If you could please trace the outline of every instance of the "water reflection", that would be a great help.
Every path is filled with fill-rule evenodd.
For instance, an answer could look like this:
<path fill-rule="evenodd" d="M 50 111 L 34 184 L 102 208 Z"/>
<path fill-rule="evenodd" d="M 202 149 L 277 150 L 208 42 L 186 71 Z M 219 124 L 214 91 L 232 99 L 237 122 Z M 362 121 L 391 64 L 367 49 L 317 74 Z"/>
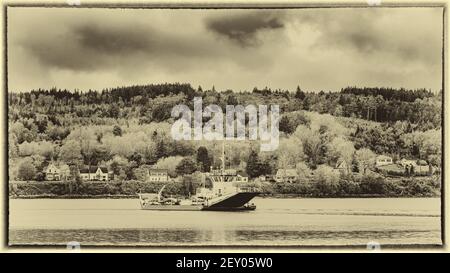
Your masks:
<path fill-rule="evenodd" d="M 9 243 L 15 245 L 37 244 L 42 245 L 63 245 L 71 241 L 77 241 L 85 245 L 169 245 L 288 245 L 292 246 L 313 245 L 361 245 L 373 240 L 383 244 L 441 244 L 440 223 L 440 202 L 439 198 L 407 199 L 395 199 L 255 199 L 258 209 L 253 212 L 238 213 L 226 212 L 168 212 L 140 210 L 135 200 L 12 200 L 10 204 L 10 218 Z"/>
<path fill-rule="evenodd" d="M 71 241 L 76 241 L 86 245 L 126 245 L 130 246 L 137 245 L 260 245 L 319 245 L 364 244 L 372 240 L 382 243 L 439 244 L 439 230 L 429 231 L 412 230 L 368 231 L 354 231 L 350 232 L 342 231 L 337 232 L 323 231 L 301 231 L 239 230 L 204 230 L 182 229 L 168 230 L 154 229 L 82 230 L 18 229 L 10 230 L 10 240 L 13 245 L 37 244 L 42 245 L 64 245 Z"/>

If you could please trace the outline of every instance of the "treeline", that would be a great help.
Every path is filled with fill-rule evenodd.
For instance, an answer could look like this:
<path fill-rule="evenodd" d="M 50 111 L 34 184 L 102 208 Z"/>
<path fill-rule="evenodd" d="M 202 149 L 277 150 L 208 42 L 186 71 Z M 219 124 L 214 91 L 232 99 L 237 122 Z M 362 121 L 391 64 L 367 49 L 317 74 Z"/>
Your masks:
<path fill-rule="evenodd" d="M 48 122 L 54 125 L 67 125 L 67 119 L 75 123 L 82 123 L 84 119 L 97 118 L 125 119 L 138 118 L 143 123 L 167 121 L 171 118 L 170 113 L 173 106 L 182 103 L 192 107 L 192 97 L 201 96 L 206 104 L 216 104 L 225 109 L 225 105 L 278 104 L 284 113 L 299 110 L 314 111 L 320 113 L 327 113 L 337 116 L 359 118 L 379 122 L 407 121 L 418 126 L 422 130 L 433 129 L 441 126 L 441 93 L 435 94 L 424 89 L 412 90 L 384 88 L 365 88 L 347 87 L 338 92 L 305 92 L 299 87 L 295 90 L 272 90 L 268 88 L 261 89 L 255 88 L 251 91 L 234 92 L 229 90 L 216 91 L 214 87 L 209 90 L 205 90 L 201 87 L 194 89 L 188 84 L 166 84 L 144 85 L 106 89 L 99 92 L 90 90 L 85 92 L 52 89 L 48 90 L 33 90 L 29 92 L 17 93 L 9 93 L 9 115 L 10 121 L 16 121 L 23 118 L 30 119 L 37 123 L 39 132 L 45 131 Z"/>
<path fill-rule="evenodd" d="M 34 100 L 35 100 L 41 96 L 49 96 L 62 101 L 66 104 L 73 100 L 78 100 L 83 103 L 91 104 L 110 103 L 122 101 L 125 102 L 134 102 L 132 99 L 139 96 L 146 99 L 153 98 L 160 96 L 176 95 L 181 93 L 191 97 L 195 95 L 195 90 L 189 84 L 169 83 L 162 84 L 140 85 L 119 87 L 101 90 L 100 92 L 93 90 L 82 92 L 78 90 L 70 91 L 66 89 L 59 89 L 53 88 L 49 90 L 42 89 L 32 90 L 29 92 L 18 93 L 19 95 L 16 101 L 14 96 L 10 92 L 10 103 L 16 102 L 20 104 L 32 104 Z"/>
<path fill-rule="evenodd" d="M 417 99 L 423 99 L 433 97 L 434 95 L 430 90 L 422 89 L 411 90 L 407 90 L 403 88 L 398 89 L 390 88 L 379 88 L 377 87 L 373 88 L 363 87 L 365 88 L 351 87 L 348 87 L 341 89 L 341 93 L 346 94 L 369 96 L 375 97 L 380 96 L 385 100 L 389 100 L 389 101 L 393 100 L 409 102 L 413 102 Z"/>

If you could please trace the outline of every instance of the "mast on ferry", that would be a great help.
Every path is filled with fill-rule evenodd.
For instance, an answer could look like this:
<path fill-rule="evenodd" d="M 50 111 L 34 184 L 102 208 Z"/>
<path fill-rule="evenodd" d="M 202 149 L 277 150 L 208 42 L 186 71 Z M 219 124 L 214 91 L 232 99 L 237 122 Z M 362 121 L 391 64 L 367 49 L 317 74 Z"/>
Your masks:
<path fill-rule="evenodd" d="M 225 182 L 225 149 L 224 140 L 222 140 L 222 181 Z"/>

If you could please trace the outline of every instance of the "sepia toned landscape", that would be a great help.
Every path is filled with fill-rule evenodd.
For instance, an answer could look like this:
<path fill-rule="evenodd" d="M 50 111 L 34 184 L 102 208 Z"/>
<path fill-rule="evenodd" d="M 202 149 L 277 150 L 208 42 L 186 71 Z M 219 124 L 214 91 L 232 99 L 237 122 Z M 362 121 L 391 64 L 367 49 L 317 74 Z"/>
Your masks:
<path fill-rule="evenodd" d="M 231 141 L 226 144 L 227 167 L 261 186 L 265 194 L 298 194 L 308 196 L 357 196 L 362 195 L 401 196 L 439 196 L 441 159 L 441 94 L 423 90 L 396 90 L 372 88 L 346 88 L 337 92 L 308 93 L 298 89 L 290 92 L 286 90 L 255 89 L 250 92 L 240 92 L 194 89 L 188 84 L 164 84 L 118 88 L 101 92 L 73 93 L 62 90 L 40 90 L 9 95 L 9 111 L 10 131 L 9 138 L 10 178 L 12 182 L 27 181 L 27 184 L 11 183 L 10 196 L 133 195 L 144 187 L 154 191 L 161 183 L 171 182 L 170 194 L 182 194 L 188 191 L 195 192 L 195 186 L 187 186 L 191 180 L 201 182 L 194 177 L 221 165 L 221 146 L 211 141 L 175 141 L 170 138 L 171 108 L 178 104 L 189 104 L 190 97 L 198 96 L 217 105 L 254 104 L 279 104 L 283 113 L 279 124 L 281 133 L 280 146 L 275 152 L 262 152 L 250 141 Z"/>
<path fill-rule="evenodd" d="M 389 245 L 441 245 L 441 241 L 442 105 L 443 91 L 441 86 L 442 8 L 361 9 L 225 10 L 197 10 L 57 9 L 8 7 L 8 62 L 9 76 L 8 102 L 9 236 L 11 245 L 64 245 L 73 240 L 88 245 L 169 245 L 288 245 L 292 246 L 327 245 L 365 245 L 372 240 Z M 174 106 L 183 105 L 194 111 L 194 98 L 201 98 L 204 105 L 216 105 L 225 113 L 228 106 L 279 105 L 279 144 L 274 151 L 261 151 L 261 140 L 252 140 L 249 131 L 250 114 L 245 116 L 245 140 L 175 140 L 172 127 L 179 117 L 173 115 Z M 417 16 L 416 29 L 398 21 L 411 15 Z M 202 114 L 203 124 L 214 118 Z M 34 34 L 45 29 L 42 35 Z"/>

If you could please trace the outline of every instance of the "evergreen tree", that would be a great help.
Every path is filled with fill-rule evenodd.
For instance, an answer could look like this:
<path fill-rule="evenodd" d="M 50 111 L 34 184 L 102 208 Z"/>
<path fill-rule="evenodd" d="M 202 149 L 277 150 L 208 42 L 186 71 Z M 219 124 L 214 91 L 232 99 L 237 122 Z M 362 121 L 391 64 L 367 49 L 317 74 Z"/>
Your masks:
<path fill-rule="evenodd" d="M 296 90 L 295 97 L 296 98 L 302 100 L 304 100 L 305 96 L 306 97 L 305 93 L 301 90 L 299 86 L 298 85 Z"/>
<path fill-rule="evenodd" d="M 200 165 L 201 167 L 201 171 L 206 172 L 210 171 L 211 163 L 207 148 L 206 148 L 203 146 L 202 146 L 198 148 L 197 153 L 197 161 Z"/>
<path fill-rule="evenodd" d="M 281 132 L 285 132 L 286 134 L 290 134 L 294 132 L 295 130 L 295 128 L 291 125 L 288 117 L 284 115 L 283 115 L 280 120 L 279 123 L 279 129 Z"/>
<path fill-rule="evenodd" d="M 262 166 L 257 152 L 253 150 L 252 150 L 249 155 L 247 162 L 246 171 L 250 178 L 254 178 L 259 176 L 263 174 L 264 172 L 261 170 Z"/>

